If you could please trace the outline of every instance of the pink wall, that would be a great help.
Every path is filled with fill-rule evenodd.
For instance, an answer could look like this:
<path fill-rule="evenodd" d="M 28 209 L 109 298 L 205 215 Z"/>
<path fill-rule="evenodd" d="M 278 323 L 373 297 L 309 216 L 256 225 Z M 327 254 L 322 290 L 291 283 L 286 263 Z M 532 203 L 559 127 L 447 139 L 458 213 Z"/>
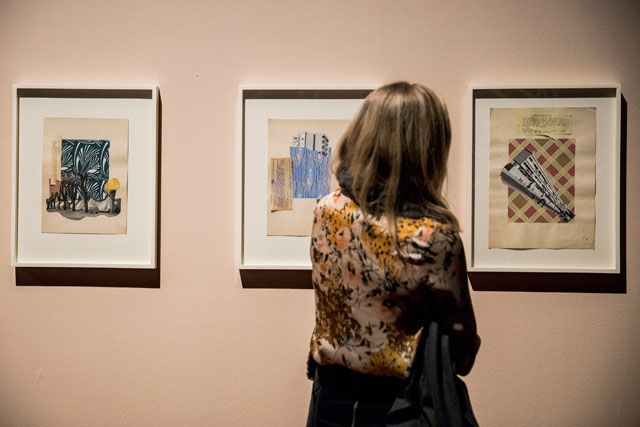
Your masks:
<path fill-rule="evenodd" d="M 454 128 L 449 195 L 455 211 L 464 221 L 465 185 L 469 171 L 463 167 L 468 124 L 465 93 L 468 83 L 535 84 L 582 84 L 620 81 L 628 104 L 628 236 L 640 234 L 639 162 L 640 70 L 640 4 L 635 0 L 606 2 L 590 1 L 296 1 L 6 1 L 0 2 L 0 191 L 5 201 L 0 209 L 0 384 L 0 425 L 103 426 L 302 426 L 311 385 L 304 377 L 306 352 L 313 321 L 313 299 L 311 291 L 242 289 L 234 262 L 236 243 L 236 100 L 238 84 L 309 85 L 350 85 L 406 79 L 432 86 L 448 100 Z M 64 288 L 16 287 L 10 260 L 11 84 L 16 83 L 158 83 L 163 100 L 162 183 L 162 289 Z M 628 239 L 628 294 L 473 293 L 483 345 L 477 364 L 467 381 L 480 423 L 489 426 L 627 426 L 639 423 L 640 335 L 639 242 Z M 179 193 L 185 199 L 202 200 L 197 211 L 178 205 L 172 196 Z M 203 201 L 195 181 L 217 182 Z"/>

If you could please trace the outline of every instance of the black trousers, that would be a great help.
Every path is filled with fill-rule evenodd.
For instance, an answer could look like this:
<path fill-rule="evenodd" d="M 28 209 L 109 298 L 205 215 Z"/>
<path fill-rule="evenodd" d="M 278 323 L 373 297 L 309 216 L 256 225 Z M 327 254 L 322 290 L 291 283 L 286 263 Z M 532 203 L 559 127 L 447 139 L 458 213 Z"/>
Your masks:
<path fill-rule="evenodd" d="M 308 418 L 307 427 L 364 427 L 385 426 L 386 417 L 395 399 L 403 394 L 407 381 L 393 377 L 385 377 L 365 374 L 351 370 L 339 365 L 330 365 L 326 366 L 317 366 L 314 381 Z"/>

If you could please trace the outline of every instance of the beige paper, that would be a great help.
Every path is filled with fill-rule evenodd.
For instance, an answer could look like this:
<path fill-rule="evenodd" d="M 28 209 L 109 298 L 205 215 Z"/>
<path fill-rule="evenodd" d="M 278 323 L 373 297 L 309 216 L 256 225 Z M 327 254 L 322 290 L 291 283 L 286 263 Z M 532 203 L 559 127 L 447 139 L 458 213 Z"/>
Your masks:
<path fill-rule="evenodd" d="M 535 112 L 531 112 L 531 109 L 525 109 L 516 115 L 516 125 L 515 129 L 516 135 L 546 135 L 567 136 L 572 135 L 572 115 L 567 113 Z"/>
<path fill-rule="evenodd" d="M 80 234 L 127 234 L 128 162 L 128 119 L 62 118 L 54 118 L 46 117 L 43 124 L 42 204 L 42 233 Z M 55 209 L 47 209 L 47 202 L 53 190 L 59 190 L 61 178 L 61 148 L 63 139 L 72 140 L 108 140 L 109 185 L 105 185 L 105 190 L 116 188 L 114 199 L 107 197 L 100 202 L 90 201 L 89 206 L 90 212 L 84 213 L 83 202 L 77 202 L 76 212 L 72 212 L 70 205 L 67 210 L 57 208 L 64 205 L 56 202 Z M 120 212 L 115 214 L 117 203 L 120 207 Z"/>
<path fill-rule="evenodd" d="M 272 158 L 269 167 L 270 184 L 269 189 L 270 208 L 271 212 L 293 209 L 292 186 L 292 171 L 291 158 Z"/>
<path fill-rule="evenodd" d="M 314 133 L 325 133 L 329 140 L 329 146 L 332 151 L 332 157 L 335 157 L 335 149 L 340 138 L 346 129 L 350 121 L 344 120 L 284 119 L 268 119 L 268 163 L 269 167 L 272 159 L 290 157 L 290 150 L 293 136 L 304 131 Z M 311 232 L 313 216 L 313 211 L 317 203 L 317 199 L 310 199 L 292 198 L 292 210 L 282 210 L 271 212 L 270 200 L 268 198 L 266 207 L 267 221 L 267 236 L 309 236 Z M 332 175 L 330 189 L 334 190 L 339 186 L 336 179 Z M 264 184 L 270 187 L 270 181 Z"/>
<path fill-rule="evenodd" d="M 489 217 L 489 248 L 546 249 L 593 249 L 595 245 L 595 184 L 596 110 L 591 107 L 577 107 L 575 108 L 492 108 L 490 114 Z M 501 169 L 509 162 L 509 143 L 528 138 L 538 139 L 540 143 L 537 147 L 547 147 L 545 139 L 563 138 L 575 143 L 575 159 L 570 159 L 575 165 L 575 192 L 574 201 L 564 196 L 563 200 L 573 209 L 575 216 L 570 222 L 546 222 L 552 220 L 541 211 L 536 217 L 538 222 L 510 222 L 508 210 L 508 188 L 500 178 Z M 549 155 L 543 151 L 534 155 L 543 157 Z"/>

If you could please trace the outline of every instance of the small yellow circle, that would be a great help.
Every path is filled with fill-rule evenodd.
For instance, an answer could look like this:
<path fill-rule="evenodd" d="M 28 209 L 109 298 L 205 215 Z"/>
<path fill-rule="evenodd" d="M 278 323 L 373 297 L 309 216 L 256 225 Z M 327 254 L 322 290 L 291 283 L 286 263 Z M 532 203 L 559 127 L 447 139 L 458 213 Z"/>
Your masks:
<path fill-rule="evenodd" d="M 120 187 L 120 181 L 116 178 L 111 178 L 105 185 L 105 189 L 108 193 L 109 192 L 113 190 L 117 191 Z"/>

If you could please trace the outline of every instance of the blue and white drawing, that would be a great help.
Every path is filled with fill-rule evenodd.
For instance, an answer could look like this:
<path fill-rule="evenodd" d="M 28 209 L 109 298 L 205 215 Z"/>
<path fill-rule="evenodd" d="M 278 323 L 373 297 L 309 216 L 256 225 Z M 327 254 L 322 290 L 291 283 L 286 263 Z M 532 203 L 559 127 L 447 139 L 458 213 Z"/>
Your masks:
<path fill-rule="evenodd" d="M 71 172 L 77 176 L 86 176 L 87 182 L 88 197 L 99 202 L 109 197 L 109 193 L 105 191 L 104 187 L 109 179 L 109 154 L 110 140 L 104 140 L 62 139 L 61 158 L 61 170 L 62 174 Z M 79 200 L 81 195 L 77 195 Z"/>
<path fill-rule="evenodd" d="M 121 210 L 121 198 L 116 198 L 116 193 L 120 186 L 120 181 L 116 177 L 109 179 L 109 156 L 110 140 L 62 139 L 59 146 L 60 160 L 59 177 L 49 178 L 49 194 L 45 201 L 48 212 L 57 212 L 67 219 L 80 220 L 88 216 L 105 215 L 114 216 L 119 214 Z"/>
<path fill-rule="evenodd" d="M 301 132 L 297 135 L 294 135 L 290 149 L 290 155 L 292 162 L 293 198 L 311 198 L 318 199 L 323 197 L 330 192 L 330 185 L 331 173 L 330 168 L 331 150 L 327 136 L 323 133 L 317 133 Z"/>

